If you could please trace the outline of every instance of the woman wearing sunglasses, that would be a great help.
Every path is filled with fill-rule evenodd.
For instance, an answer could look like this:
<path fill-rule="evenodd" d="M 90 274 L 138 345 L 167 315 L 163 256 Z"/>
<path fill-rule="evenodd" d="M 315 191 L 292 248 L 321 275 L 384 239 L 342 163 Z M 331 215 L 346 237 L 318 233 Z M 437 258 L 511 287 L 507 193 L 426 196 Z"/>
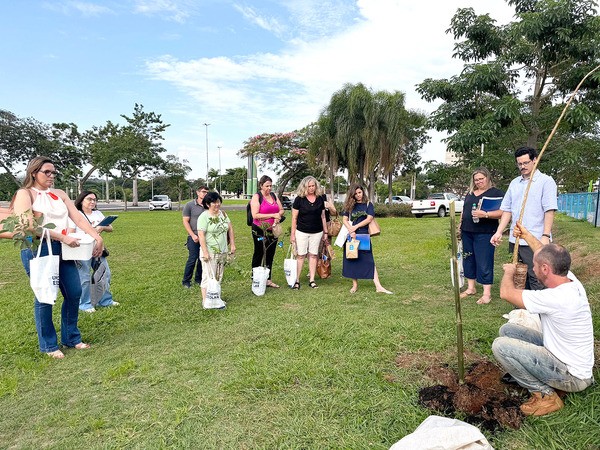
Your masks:
<path fill-rule="evenodd" d="M 51 223 L 56 226 L 50 232 L 52 251 L 54 255 L 61 255 L 61 243 L 73 247 L 79 246 L 79 240 L 66 234 L 69 218 L 81 229 L 96 240 L 93 252 L 94 257 L 101 256 L 103 249 L 103 241 L 100 235 L 80 213 L 64 191 L 53 188 L 57 173 L 53 161 L 46 157 L 39 156 L 32 159 L 28 165 L 22 187 L 15 196 L 13 208 L 15 215 L 32 214 L 37 217 L 43 214 L 43 225 Z M 77 268 L 74 261 L 60 258 L 59 275 L 59 288 L 64 298 L 61 310 L 61 344 L 65 347 L 79 349 L 88 349 L 90 345 L 83 342 L 77 325 L 81 287 Z M 34 315 L 40 350 L 55 359 L 61 359 L 65 356 L 59 347 L 56 331 L 52 319 L 52 305 L 38 302 L 37 297 L 34 301 Z M 30 248 L 21 251 L 21 257 L 26 273 L 30 274 L 30 261 L 35 257 Z M 41 244 L 41 257 L 49 254 L 45 239 Z"/>

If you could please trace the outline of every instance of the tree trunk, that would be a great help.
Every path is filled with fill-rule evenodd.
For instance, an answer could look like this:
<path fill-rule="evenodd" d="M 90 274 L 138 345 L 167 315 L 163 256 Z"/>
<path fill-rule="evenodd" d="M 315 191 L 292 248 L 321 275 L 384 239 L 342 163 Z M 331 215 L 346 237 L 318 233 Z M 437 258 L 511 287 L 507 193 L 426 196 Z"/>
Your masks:
<path fill-rule="evenodd" d="M 138 206 L 138 188 L 137 190 L 138 185 L 137 180 L 138 182 L 138 178 L 137 174 L 134 174 L 132 181 L 132 205 L 134 206 Z"/>
<path fill-rule="evenodd" d="M 392 203 L 392 194 L 393 196 L 392 188 L 393 176 L 393 172 L 390 171 L 389 175 L 388 173 L 388 204 L 391 205 Z"/>
<path fill-rule="evenodd" d="M 128 206 L 126 194 L 124 184 L 124 180 L 122 186 L 122 190 L 124 205 L 124 211 L 127 211 L 127 206 Z"/>
<path fill-rule="evenodd" d="M 105 175 L 106 182 L 105 186 L 106 198 L 106 202 L 108 203 L 110 202 L 110 198 L 109 181 L 108 174 Z"/>
<path fill-rule="evenodd" d="M 97 168 L 96 166 L 92 166 L 92 168 L 86 172 L 86 174 L 80 179 L 79 180 L 78 186 L 79 192 L 82 192 L 84 187 L 85 182 L 86 182 Z"/>
<path fill-rule="evenodd" d="M 329 185 L 332 203 L 334 201 L 335 197 L 334 191 L 335 171 L 333 166 L 331 164 L 330 167 L 330 180 Z"/>

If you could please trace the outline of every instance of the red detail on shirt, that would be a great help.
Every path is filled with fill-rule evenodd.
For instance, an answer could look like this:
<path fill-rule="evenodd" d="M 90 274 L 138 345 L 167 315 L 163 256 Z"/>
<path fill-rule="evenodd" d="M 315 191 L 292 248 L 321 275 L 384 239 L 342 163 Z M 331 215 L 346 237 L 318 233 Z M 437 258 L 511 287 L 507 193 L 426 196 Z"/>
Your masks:
<path fill-rule="evenodd" d="M 54 200 L 58 200 L 59 198 L 58 196 L 51 192 L 48 192 L 48 195 Z"/>
<path fill-rule="evenodd" d="M 62 235 L 67 235 L 67 230 L 65 229 L 64 228 L 61 232 Z"/>

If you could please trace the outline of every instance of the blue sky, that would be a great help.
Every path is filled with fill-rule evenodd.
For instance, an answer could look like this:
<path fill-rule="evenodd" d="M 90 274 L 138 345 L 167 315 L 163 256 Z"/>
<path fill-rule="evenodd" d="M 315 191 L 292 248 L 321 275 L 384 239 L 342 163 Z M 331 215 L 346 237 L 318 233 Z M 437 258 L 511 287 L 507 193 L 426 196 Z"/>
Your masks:
<path fill-rule="evenodd" d="M 95 1 L 54 0 L 5 0 L 0 3 L 0 107 L 23 117 L 33 117 L 44 122 L 75 122 L 82 130 L 111 121 L 122 122 L 120 114 L 131 115 L 135 103 L 143 103 L 145 111 L 155 111 L 170 125 L 163 141 L 168 153 L 189 161 L 193 177 L 206 176 L 206 122 L 208 126 L 209 167 L 219 169 L 219 150 L 222 169 L 246 166 L 236 155 L 247 138 L 265 132 L 288 132 L 314 122 L 333 94 L 347 82 L 362 82 L 373 89 L 406 92 L 408 108 L 431 112 L 435 106 L 422 101 L 413 87 L 424 79 L 448 77 L 458 73 L 462 65 L 451 58 L 453 41 L 445 32 L 457 8 L 472 6 L 477 13 L 488 13 L 502 24 L 510 20 L 513 13 L 503 0 L 262 0 L 113 0 Z M 443 136 L 432 132 L 432 142 L 421 152 L 424 160 L 444 158 Z"/>

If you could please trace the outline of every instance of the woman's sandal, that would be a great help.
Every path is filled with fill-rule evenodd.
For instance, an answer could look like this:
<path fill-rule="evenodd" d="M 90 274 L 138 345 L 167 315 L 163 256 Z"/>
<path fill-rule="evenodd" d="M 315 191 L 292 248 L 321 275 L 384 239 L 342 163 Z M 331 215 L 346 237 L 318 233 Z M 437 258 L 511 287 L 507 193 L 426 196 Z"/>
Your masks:
<path fill-rule="evenodd" d="M 276 288 L 280 288 L 280 286 L 276 284 L 271 281 L 268 281 L 267 286 L 267 287 Z"/>
<path fill-rule="evenodd" d="M 460 294 L 460 298 L 463 299 L 469 296 L 473 296 L 476 295 L 477 292 L 469 292 L 467 289 Z"/>
<path fill-rule="evenodd" d="M 314 280 L 309 282 L 309 286 L 314 289 L 318 288 L 318 287 Z"/>
<path fill-rule="evenodd" d="M 295 282 L 293 286 L 292 287 L 293 290 L 299 290 L 300 288 L 300 284 L 299 282 Z"/>
<path fill-rule="evenodd" d="M 475 303 L 480 304 L 487 304 L 491 302 L 491 297 L 483 296 Z"/>
<path fill-rule="evenodd" d="M 46 354 L 50 357 L 54 359 L 61 359 L 65 358 L 65 356 L 63 352 L 59 349 L 58 350 L 50 352 L 46 352 Z"/>

